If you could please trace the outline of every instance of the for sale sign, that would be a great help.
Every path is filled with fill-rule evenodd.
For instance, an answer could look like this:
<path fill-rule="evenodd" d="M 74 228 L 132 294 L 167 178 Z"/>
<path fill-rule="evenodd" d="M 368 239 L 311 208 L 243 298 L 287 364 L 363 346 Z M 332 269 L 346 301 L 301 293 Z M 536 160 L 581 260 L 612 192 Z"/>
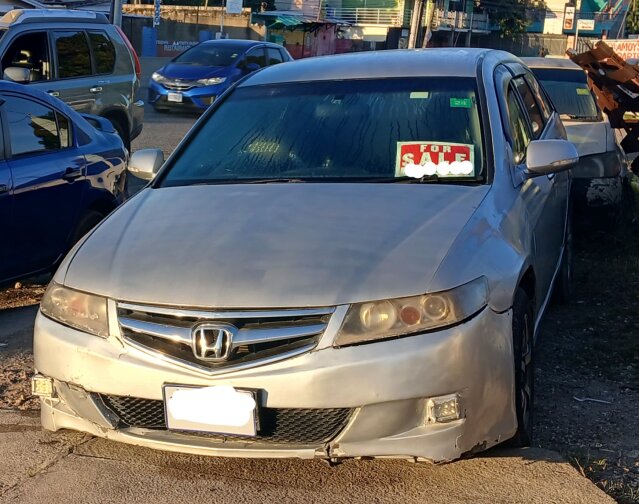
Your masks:
<path fill-rule="evenodd" d="M 467 144 L 440 142 L 397 142 L 397 157 L 395 177 L 408 176 L 418 177 L 435 175 L 444 176 L 474 176 L 474 146 Z"/>

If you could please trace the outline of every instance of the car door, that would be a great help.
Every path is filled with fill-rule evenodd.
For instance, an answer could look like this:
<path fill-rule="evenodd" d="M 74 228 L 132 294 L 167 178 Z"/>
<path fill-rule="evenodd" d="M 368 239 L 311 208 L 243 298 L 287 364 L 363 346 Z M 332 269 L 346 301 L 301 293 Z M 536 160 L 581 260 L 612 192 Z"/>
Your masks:
<path fill-rule="evenodd" d="M 5 230 L 7 230 L 12 227 L 13 212 L 12 211 L 12 193 L 11 195 L 12 181 L 11 172 L 4 156 L 4 144 L 0 127 L 0 222 Z M 0 241 L 0 282 L 11 277 L 11 272 L 13 268 L 14 255 L 12 252 L 14 236 L 6 233 Z"/>
<path fill-rule="evenodd" d="M 15 266 L 15 276 L 27 274 L 51 266 L 67 249 L 77 221 L 85 177 L 85 159 L 75 146 L 73 131 L 69 119 L 48 105 L 24 95 L 3 93 L 0 108 L 2 119 L 8 164 L 12 179 L 12 207 L 13 217 L 8 234 L 13 237 L 13 248 L 12 252 L 19 261 Z"/>
<path fill-rule="evenodd" d="M 92 113 L 96 100 L 102 92 L 102 86 L 98 84 L 97 79 L 93 75 L 91 56 L 87 35 L 84 30 L 64 29 L 51 32 L 51 44 L 54 56 L 56 81 L 52 85 L 52 94 L 58 97 L 80 112 Z"/>

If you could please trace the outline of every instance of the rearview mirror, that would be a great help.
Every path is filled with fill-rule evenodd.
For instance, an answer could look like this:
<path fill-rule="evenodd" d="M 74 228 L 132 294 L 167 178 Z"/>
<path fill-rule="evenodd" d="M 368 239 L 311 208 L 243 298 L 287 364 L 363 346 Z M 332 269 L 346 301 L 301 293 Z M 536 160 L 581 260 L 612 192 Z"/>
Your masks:
<path fill-rule="evenodd" d="M 579 161 L 579 156 L 575 147 L 571 142 L 561 139 L 553 139 L 549 140 L 537 140 L 530 142 L 527 148 L 526 155 L 526 168 L 530 175 L 546 175 L 567 170 L 573 167 Z"/>
<path fill-rule="evenodd" d="M 164 163 L 164 155 L 161 149 L 143 149 L 137 151 L 131 155 L 128 166 L 128 170 L 131 174 L 140 179 L 149 181 L 153 179 L 161 167 Z"/>
<path fill-rule="evenodd" d="M 4 70 L 3 79 L 19 83 L 28 83 L 30 80 L 30 70 L 26 68 L 20 67 L 9 67 Z"/>

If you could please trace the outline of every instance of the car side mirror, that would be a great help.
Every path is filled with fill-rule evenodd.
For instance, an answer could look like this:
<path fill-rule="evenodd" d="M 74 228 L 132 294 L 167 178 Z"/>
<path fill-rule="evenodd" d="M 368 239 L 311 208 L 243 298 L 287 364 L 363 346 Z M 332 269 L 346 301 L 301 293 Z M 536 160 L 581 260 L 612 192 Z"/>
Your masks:
<path fill-rule="evenodd" d="M 2 79 L 19 83 L 26 83 L 30 82 L 30 70 L 26 68 L 20 67 L 7 67 L 4 71 Z"/>
<path fill-rule="evenodd" d="M 149 181 L 153 179 L 161 167 L 164 163 L 164 155 L 161 149 L 143 149 L 137 151 L 131 155 L 128 165 L 128 170 L 131 174 L 140 179 Z"/>
<path fill-rule="evenodd" d="M 579 156 L 575 147 L 572 143 L 566 140 L 558 139 L 550 139 L 548 140 L 536 140 L 529 143 L 526 153 L 526 168 L 529 174 L 533 176 L 544 175 L 561 172 L 569 169 L 576 165 L 579 160 Z"/>

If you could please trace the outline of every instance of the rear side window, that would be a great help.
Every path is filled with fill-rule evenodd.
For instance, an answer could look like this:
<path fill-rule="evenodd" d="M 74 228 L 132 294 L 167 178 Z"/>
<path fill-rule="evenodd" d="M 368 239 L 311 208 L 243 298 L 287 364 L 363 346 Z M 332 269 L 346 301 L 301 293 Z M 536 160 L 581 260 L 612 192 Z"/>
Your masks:
<path fill-rule="evenodd" d="M 62 79 L 67 78 L 90 76 L 92 73 L 89 46 L 84 32 L 76 31 L 54 32 L 54 43 L 57 56 L 58 73 L 58 77 Z"/>
<path fill-rule="evenodd" d="M 536 140 L 540 136 L 544 125 L 544 121 L 538 104 L 530 88 L 523 77 L 516 77 L 513 81 L 518 92 L 522 99 L 531 123 L 533 136 Z"/>
<path fill-rule="evenodd" d="M 115 62 L 115 48 L 112 42 L 104 32 L 89 32 L 88 35 L 93 56 L 96 74 L 109 74 L 113 73 Z"/>
<path fill-rule="evenodd" d="M 60 141 L 60 148 L 66 148 L 72 146 L 71 130 L 68 119 L 64 116 L 56 112 L 56 116 L 58 125 L 58 129 Z"/>
<path fill-rule="evenodd" d="M 269 65 L 273 65 L 278 64 L 283 62 L 282 54 L 281 53 L 278 49 L 272 48 L 268 48 L 267 50 L 268 62 Z"/>
<path fill-rule="evenodd" d="M 55 110 L 32 101 L 15 97 L 7 97 L 4 106 L 9 134 L 10 148 L 12 156 L 58 150 L 61 146 Z M 68 141 L 68 121 L 67 123 L 67 143 Z"/>

